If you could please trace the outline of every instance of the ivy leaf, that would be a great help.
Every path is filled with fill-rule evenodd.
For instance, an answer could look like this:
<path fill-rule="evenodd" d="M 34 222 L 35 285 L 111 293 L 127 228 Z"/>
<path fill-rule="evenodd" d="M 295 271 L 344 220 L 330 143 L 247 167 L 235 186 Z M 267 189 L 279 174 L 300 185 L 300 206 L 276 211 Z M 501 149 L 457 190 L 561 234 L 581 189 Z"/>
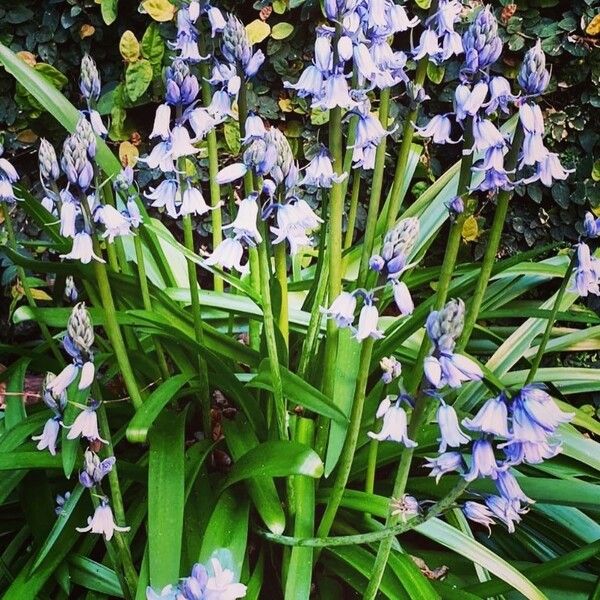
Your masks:
<path fill-rule="evenodd" d="M 479 226 L 476 218 L 472 215 L 467 218 L 463 224 L 462 230 L 461 234 L 465 242 L 469 242 L 476 241 L 479 236 Z"/>
<path fill-rule="evenodd" d="M 130 63 L 137 61 L 140 55 L 140 44 L 135 35 L 132 31 L 126 30 L 122 35 L 119 44 L 119 51 L 124 60 Z"/>
<path fill-rule="evenodd" d="M 437 84 L 441 83 L 443 79 L 445 71 L 445 66 L 437 65 L 432 62 L 428 62 L 427 67 L 427 76 L 432 83 Z"/>
<path fill-rule="evenodd" d="M 281 22 L 274 25 L 271 31 L 271 37 L 276 40 L 281 40 L 286 38 L 293 33 L 294 29 L 293 25 L 289 23 L 285 22 Z"/>
<path fill-rule="evenodd" d="M 585 30 L 587 34 L 592 36 L 600 34 L 600 13 L 597 13 L 587 26 Z"/>
<path fill-rule="evenodd" d="M 110 25 L 116 20 L 117 16 L 117 10 L 118 0 L 101 0 L 101 13 L 105 24 Z"/>
<path fill-rule="evenodd" d="M 246 26 L 246 30 L 249 40 L 251 44 L 260 43 L 270 35 L 271 29 L 269 25 L 260 19 L 256 19 L 250 23 Z"/>
<path fill-rule="evenodd" d="M 149 61 L 145 59 L 142 59 L 128 65 L 125 76 L 125 89 L 130 100 L 134 102 L 140 98 L 147 89 L 153 78 L 153 71 L 152 66 Z"/>
<path fill-rule="evenodd" d="M 141 41 L 141 52 L 143 57 L 149 61 L 152 66 L 154 77 L 160 76 L 162 62 L 165 50 L 165 44 L 159 32 L 159 27 L 157 23 L 151 23 L 146 30 Z"/>
<path fill-rule="evenodd" d="M 146 0 L 142 3 L 142 7 L 155 21 L 162 22 L 167 22 L 173 19 L 175 12 L 175 6 L 167 0 Z"/>
<path fill-rule="evenodd" d="M 224 124 L 224 135 L 226 143 L 230 151 L 234 154 L 238 154 L 241 148 L 239 127 L 236 121 L 229 121 Z"/>

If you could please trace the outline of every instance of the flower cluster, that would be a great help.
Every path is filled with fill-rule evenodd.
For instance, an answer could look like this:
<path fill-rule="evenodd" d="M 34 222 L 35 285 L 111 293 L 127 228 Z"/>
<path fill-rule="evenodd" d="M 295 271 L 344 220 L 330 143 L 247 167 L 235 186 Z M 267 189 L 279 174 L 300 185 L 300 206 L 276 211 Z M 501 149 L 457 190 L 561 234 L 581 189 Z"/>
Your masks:
<path fill-rule="evenodd" d="M 229 551 L 221 549 L 213 553 L 206 564 L 196 563 L 193 567 L 190 576 L 183 579 L 178 586 L 168 585 L 159 592 L 154 591 L 151 587 L 146 588 L 146 600 L 235 600 L 246 596 L 247 587 L 237 581 L 233 566 L 233 559 Z"/>
<path fill-rule="evenodd" d="M 479 365 L 465 355 L 454 353 L 456 340 L 462 332 L 464 321 L 464 314 L 465 308 L 462 300 L 458 299 L 449 301 L 441 311 L 431 311 L 426 323 L 426 332 L 433 345 L 432 353 L 425 359 L 424 366 L 425 374 L 428 380 L 435 388 L 440 389 L 447 385 L 453 388 L 460 387 L 463 382 L 482 379 L 483 374 Z"/>

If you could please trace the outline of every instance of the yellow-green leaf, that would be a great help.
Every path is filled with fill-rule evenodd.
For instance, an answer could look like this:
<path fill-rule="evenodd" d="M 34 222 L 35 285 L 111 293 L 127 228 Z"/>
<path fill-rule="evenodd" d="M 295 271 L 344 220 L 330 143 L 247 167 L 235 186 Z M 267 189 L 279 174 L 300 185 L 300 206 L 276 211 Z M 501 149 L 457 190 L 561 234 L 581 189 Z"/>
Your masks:
<path fill-rule="evenodd" d="M 271 37 L 276 40 L 281 40 L 286 38 L 293 33 L 294 29 L 293 25 L 284 21 L 273 26 L 271 33 Z"/>
<path fill-rule="evenodd" d="M 250 23 L 246 27 L 246 31 L 248 35 L 249 40 L 251 44 L 260 43 L 270 35 L 271 29 L 269 25 L 260 19 L 256 19 Z"/>
<path fill-rule="evenodd" d="M 137 61 L 140 55 L 140 44 L 135 35 L 132 31 L 126 30 L 122 35 L 119 44 L 119 51 L 124 60 L 131 63 Z"/>
<path fill-rule="evenodd" d="M 287 4 L 286 0 L 274 0 L 273 5 L 272 3 L 273 11 L 277 14 L 284 14 L 287 8 Z"/>
<path fill-rule="evenodd" d="M 37 300 L 48 301 L 52 301 L 52 297 L 48 295 L 45 291 L 38 289 L 30 289 L 33 299 Z"/>
<path fill-rule="evenodd" d="M 101 13 L 105 24 L 110 25 L 116 20 L 117 16 L 117 10 L 118 0 L 101 0 Z"/>
<path fill-rule="evenodd" d="M 145 0 L 142 4 L 143 9 L 156 21 L 161 22 L 166 22 L 172 20 L 175 13 L 175 6 L 167 0 Z"/>
<path fill-rule="evenodd" d="M 153 70 L 149 61 L 145 59 L 142 59 L 128 65 L 125 76 L 125 89 L 130 100 L 134 102 L 140 98 L 148 88 L 153 76 Z"/>
<path fill-rule="evenodd" d="M 136 146 L 134 146 L 131 142 L 127 141 L 123 141 L 119 146 L 119 158 L 123 167 L 128 167 L 126 166 L 134 167 L 136 164 L 139 156 L 139 152 Z"/>
<path fill-rule="evenodd" d="M 465 221 L 462 228 L 462 234 L 463 240 L 467 242 L 472 241 L 476 241 L 479 236 L 479 228 L 477 220 L 474 216 L 470 215 Z"/>
<path fill-rule="evenodd" d="M 600 12 L 594 16 L 594 17 L 586 27 L 586 33 L 592 36 L 596 35 L 600 33 Z"/>

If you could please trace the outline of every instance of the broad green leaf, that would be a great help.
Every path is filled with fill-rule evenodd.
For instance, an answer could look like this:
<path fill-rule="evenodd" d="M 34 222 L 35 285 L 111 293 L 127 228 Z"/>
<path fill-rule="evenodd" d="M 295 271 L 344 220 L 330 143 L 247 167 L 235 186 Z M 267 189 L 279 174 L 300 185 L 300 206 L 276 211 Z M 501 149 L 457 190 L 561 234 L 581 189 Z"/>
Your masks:
<path fill-rule="evenodd" d="M 290 23 L 284 22 L 280 22 L 273 26 L 271 33 L 271 37 L 276 40 L 281 40 L 286 38 L 292 34 L 294 30 L 294 26 Z"/>
<path fill-rule="evenodd" d="M 336 407 L 330 399 L 308 383 L 298 376 L 284 367 L 280 366 L 283 388 L 285 396 L 294 403 L 338 422 L 347 423 L 348 419 L 340 409 Z M 254 387 L 273 391 L 273 386 L 267 358 L 260 363 L 258 374 L 251 381 L 248 385 Z"/>
<path fill-rule="evenodd" d="M 230 551 L 233 559 L 233 566 L 236 578 L 239 578 L 246 551 L 248 533 L 249 511 L 249 503 L 247 498 L 230 490 L 226 490 L 219 499 L 209 521 L 208 526 L 203 536 L 198 562 L 206 564 L 215 550 L 226 549 Z"/>
<path fill-rule="evenodd" d="M 126 431 L 127 439 L 133 443 L 145 443 L 148 434 L 148 431 L 163 409 L 178 393 L 181 389 L 190 379 L 189 375 L 178 374 L 173 376 L 163 383 L 147 398 L 131 420 Z"/>
<path fill-rule="evenodd" d="M 118 0 L 101 0 L 100 3 L 101 7 L 101 11 L 102 17 L 106 25 L 110 25 L 117 19 L 117 14 Z"/>
<path fill-rule="evenodd" d="M 182 540 L 185 496 L 184 443 L 186 412 L 177 415 L 163 413 L 150 432 L 150 450 L 148 480 L 148 530 L 150 583 L 155 589 L 162 589 L 165 585 L 178 581 L 179 575 Z"/>
<path fill-rule="evenodd" d="M 141 52 L 143 57 L 149 61 L 152 66 L 154 77 L 160 76 L 161 67 L 165 49 L 165 42 L 160 34 L 158 24 L 153 22 L 147 28 L 141 40 Z"/>
<path fill-rule="evenodd" d="M 47 419 L 50 418 L 51 413 L 45 411 L 29 416 L 9 430 L 5 431 L 0 437 L 0 452 L 10 452 L 26 441 L 29 440 L 34 433 L 41 433 Z"/>
<path fill-rule="evenodd" d="M 223 486 L 223 489 L 245 479 L 268 476 L 273 477 L 283 477 L 291 475 L 304 475 L 318 479 L 323 473 L 323 465 L 319 457 L 311 448 L 296 442 L 279 440 L 266 442 L 250 450 L 236 461 Z"/>
<path fill-rule="evenodd" d="M 86 589 L 111 596 L 122 598 L 123 594 L 119 580 L 115 572 L 111 569 L 87 557 L 72 553 L 69 557 L 69 573 L 74 583 Z"/>
<path fill-rule="evenodd" d="M 148 88 L 153 78 L 153 69 L 151 63 L 145 59 L 130 63 L 127 67 L 125 75 L 125 87 L 128 97 L 134 102 L 140 98 Z"/>
<path fill-rule="evenodd" d="M 5 410 L 4 421 L 8 430 L 16 426 L 26 418 L 26 414 L 23 394 L 25 382 L 25 375 L 31 359 L 27 357 L 19 359 L 17 365 L 13 365 L 13 370 L 6 385 L 6 389 L 5 402 L 6 406 Z"/>
<path fill-rule="evenodd" d="M 47 452 L 33 451 L 18 451 L 10 452 L 0 453 L 0 471 L 7 471 L 25 469 L 60 469 L 62 466 L 61 458 L 59 455 L 53 456 Z"/>

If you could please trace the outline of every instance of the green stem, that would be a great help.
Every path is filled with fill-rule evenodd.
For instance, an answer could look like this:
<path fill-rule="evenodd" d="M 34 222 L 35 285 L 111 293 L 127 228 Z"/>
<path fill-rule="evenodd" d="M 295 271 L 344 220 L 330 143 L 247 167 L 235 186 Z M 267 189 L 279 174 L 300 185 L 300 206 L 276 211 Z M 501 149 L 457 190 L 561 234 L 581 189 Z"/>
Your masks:
<path fill-rule="evenodd" d="M 5 227 L 8 239 L 8 246 L 15 252 L 17 252 L 17 243 L 11 214 L 9 208 L 6 203 L 2 203 L 4 217 Z M 46 324 L 38 321 L 38 323 L 41 333 L 50 350 L 59 363 L 63 364 L 64 360 L 59 349 Z M 29 285 L 24 268 L 17 265 L 17 271 L 25 297 L 29 306 L 33 309 L 37 306 Z"/>
<path fill-rule="evenodd" d="M 402 134 L 402 141 L 398 153 L 393 183 L 390 195 L 390 200 L 388 210 L 386 217 L 386 225 L 385 230 L 391 229 L 395 222 L 401 207 L 402 200 L 401 195 L 401 189 L 405 180 L 407 167 L 413 140 L 416 122 L 419 111 L 419 104 L 416 104 L 405 117 Z M 427 73 L 428 57 L 426 56 L 418 61 L 414 81 L 415 88 L 422 87 Z"/>
<path fill-rule="evenodd" d="M 142 242 L 137 232 L 133 237 L 136 256 L 138 275 L 144 309 L 151 312 L 153 309 L 148 284 L 146 272 L 145 261 Z M 169 370 L 165 354 L 161 344 L 157 337 L 153 336 L 153 341 L 158 361 L 159 368 L 164 381 L 166 381 L 170 376 Z"/>
<path fill-rule="evenodd" d="M 265 337 L 273 386 L 274 409 L 279 437 L 283 440 L 288 438 L 286 420 L 286 410 L 276 338 L 275 325 L 271 295 L 270 274 L 269 259 L 266 242 L 268 235 L 265 223 L 261 220 L 260 224 L 263 241 L 257 245 L 260 280 L 260 289 L 262 304 Z"/>
<path fill-rule="evenodd" d="M 195 263 L 188 259 L 187 264 L 191 303 L 196 341 L 202 346 L 204 346 L 204 331 L 203 333 L 199 288 L 196 267 Z M 198 365 L 200 384 L 200 402 L 202 413 L 203 430 L 207 436 L 211 430 L 209 386 L 206 361 L 203 356 L 198 354 Z M 194 252 L 193 226 L 190 214 L 183 216 L 184 245 L 189 251 Z"/>
<path fill-rule="evenodd" d="M 216 176 L 219 168 L 218 161 L 218 150 L 216 129 L 212 128 L 206 135 L 208 153 L 209 173 L 209 190 L 212 209 L 211 214 L 212 236 L 213 248 L 216 248 L 221 242 L 223 238 L 222 231 L 222 215 L 221 206 L 220 187 L 216 180 Z M 212 97 L 212 91 L 211 84 L 206 80 L 210 78 L 209 65 L 207 61 L 200 62 L 200 70 L 202 95 L 202 99 L 205 106 L 210 104 Z M 206 56 L 207 52 L 205 36 L 202 31 L 199 37 L 199 51 L 202 56 Z M 214 291 L 223 292 L 224 286 L 223 280 L 219 277 L 215 275 L 213 285 Z"/>
<path fill-rule="evenodd" d="M 137 571 L 134 566 L 128 540 L 126 534 L 115 532 L 114 536 L 115 542 L 120 559 L 120 564 L 114 566 L 122 568 L 125 581 L 130 593 L 130 597 L 134 598 L 136 594 L 138 579 Z M 108 474 L 108 478 L 111 491 L 111 506 L 117 523 L 123 526 L 126 522 L 126 518 L 123 500 L 121 491 L 117 464 L 115 463 L 112 469 Z M 108 443 L 104 448 L 103 457 L 115 456 L 108 420 L 104 404 L 102 402 L 97 411 L 100 431 Z"/>
<path fill-rule="evenodd" d="M 348 481 L 360 431 L 370 364 L 374 342 L 371 337 L 362 342 L 360 360 L 357 372 L 358 373 L 349 424 L 331 492 L 322 518 L 317 531 L 317 537 L 326 537 L 329 533 L 342 499 Z"/>
<path fill-rule="evenodd" d="M 357 283 L 358 288 L 365 286 L 367 276 L 369 272 L 369 262 L 373 248 L 379 211 L 385 164 L 386 142 L 386 136 L 377 147 L 368 209 Z M 379 119 L 384 129 L 386 129 L 389 115 L 390 91 L 390 87 L 382 90 L 380 96 Z"/>
<path fill-rule="evenodd" d="M 280 331 L 287 347 L 289 344 L 289 315 L 288 288 L 287 265 L 287 259 L 285 242 L 274 245 L 275 274 L 280 287 L 280 293 L 281 297 L 278 324 Z"/>
<path fill-rule="evenodd" d="M 577 262 L 577 256 L 575 252 L 570 261 L 560 287 L 557 293 L 553 307 L 548 318 L 545 330 L 532 363 L 524 385 L 528 385 L 533 382 L 549 341 L 554 324 L 572 274 Z"/>
<path fill-rule="evenodd" d="M 480 271 L 473 294 L 466 310 L 464 327 L 461 335 L 457 343 L 457 351 L 465 348 L 471 335 L 477 320 L 496 258 L 501 239 L 502 232 L 508 210 L 509 202 L 513 192 L 503 190 L 498 194 L 496 208 L 485 250 Z M 518 124 L 513 137 L 511 148 L 505 159 L 505 166 L 508 172 L 516 169 L 519 151 L 522 145 L 524 135 L 522 127 Z"/>
<path fill-rule="evenodd" d="M 366 544 L 389 539 L 413 529 L 419 525 L 437 516 L 452 506 L 469 485 L 462 479 L 450 493 L 430 507 L 425 515 L 418 516 L 401 523 L 371 532 L 362 534 L 326 537 L 322 536 L 311 538 L 303 538 L 274 534 L 260 529 L 259 533 L 263 538 L 276 543 L 287 546 L 313 547 L 318 548 Z"/>
<path fill-rule="evenodd" d="M 355 171 L 353 175 L 352 188 L 347 220 L 347 226 L 343 249 L 345 250 L 349 249 L 352 245 L 356 223 L 358 209 L 361 179 L 359 171 Z M 344 267 L 347 263 L 347 255 L 344 258 Z"/>
<path fill-rule="evenodd" d="M 369 443 L 369 447 L 367 464 L 367 468 L 365 480 L 365 492 L 371 494 L 374 492 L 374 486 L 377 463 L 379 441 L 375 439 L 371 439 Z M 365 513 L 365 517 L 370 517 L 370 513 Z"/>

